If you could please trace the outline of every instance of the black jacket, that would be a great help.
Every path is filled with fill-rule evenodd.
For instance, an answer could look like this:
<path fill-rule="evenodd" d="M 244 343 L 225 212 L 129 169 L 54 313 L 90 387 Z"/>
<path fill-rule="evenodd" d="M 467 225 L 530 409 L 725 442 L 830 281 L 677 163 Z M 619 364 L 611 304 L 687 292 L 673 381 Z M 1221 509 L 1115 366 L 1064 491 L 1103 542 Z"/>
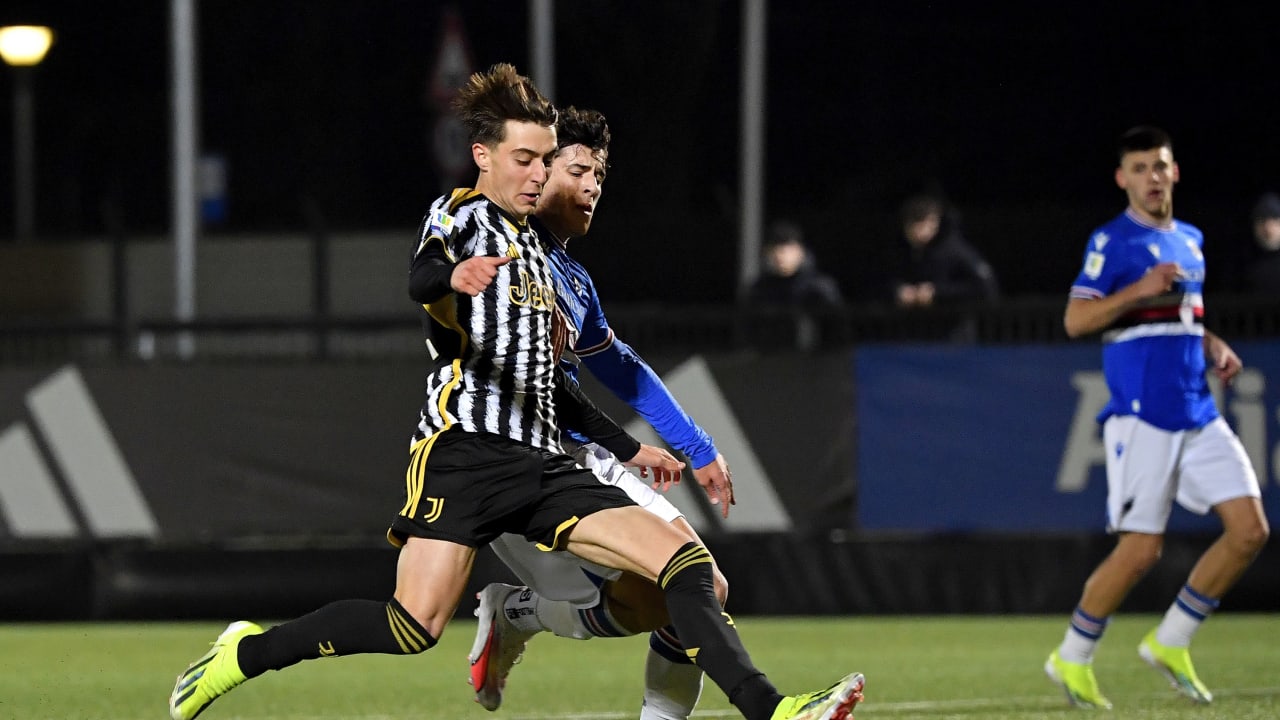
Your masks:
<path fill-rule="evenodd" d="M 956 231 L 945 227 L 924 247 L 914 247 L 903 237 L 899 238 L 892 261 L 888 291 L 889 302 L 896 302 L 898 286 L 905 284 L 932 283 L 935 288 L 934 303 L 993 302 L 999 295 L 998 283 L 991 267 L 973 247 Z"/>

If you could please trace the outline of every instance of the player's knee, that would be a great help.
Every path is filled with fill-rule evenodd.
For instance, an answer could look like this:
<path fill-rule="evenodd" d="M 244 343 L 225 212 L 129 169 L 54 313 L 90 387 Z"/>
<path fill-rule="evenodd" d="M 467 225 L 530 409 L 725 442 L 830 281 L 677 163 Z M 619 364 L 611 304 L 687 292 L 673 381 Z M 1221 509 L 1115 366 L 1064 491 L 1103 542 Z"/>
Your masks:
<path fill-rule="evenodd" d="M 396 599 L 392 598 L 387 604 L 387 621 L 392 635 L 403 654 L 418 654 L 426 651 L 435 645 L 443 632 L 447 619 L 424 622 Z"/>
<path fill-rule="evenodd" d="M 1117 559 L 1133 574 L 1140 577 L 1146 574 L 1159 560 L 1162 554 L 1163 544 L 1163 536 L 1131 533 L 1122 536 L 1114 554 Z"/>
<path fill-rule="evenodd" d="M 1265 519 L 1257 523 L 1251 523 L 1247 527 L 1234 529 L 1226 534 L 1228 541 L 1235 549 L 1237 553 L 1251 557 L 1257 555 L 1269 540 L 1269 528 Z"/>
<path fill-rule="evenodd" d="M 713 575 L 714 591 L 718 601 L 722 607 L 726 606 L 728 594 L 728 583 L 726 578 L 717 565 L 714 568 Z"/>
<path fill-rule="evenodd" d="M 602 590 L 611 614 L 628 631 L 636 634 L 661 628 L 669 623 L 669 617 L 663 592 L 651 582 L 630 573 L 626 573 L 617 580 L 607 583 Z"/>
<path fill-rule="evenodd" d="M 670 598 L 671 593 L 714 594 L 714 575 L 718 572 L 709 551 L 703 546 L 693 541 L 682 546 L 671 558 L 658 576 L 658 584 Z"/>

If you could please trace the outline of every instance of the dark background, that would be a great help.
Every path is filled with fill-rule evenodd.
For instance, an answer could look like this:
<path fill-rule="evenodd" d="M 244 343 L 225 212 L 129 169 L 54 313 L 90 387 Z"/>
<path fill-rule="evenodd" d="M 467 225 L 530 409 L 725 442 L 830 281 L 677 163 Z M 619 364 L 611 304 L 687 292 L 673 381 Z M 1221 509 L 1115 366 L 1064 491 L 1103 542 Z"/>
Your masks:
<path fill-rule="evenodd" d="M 1212 290 L 1233 288 L 1233 257 L 1248 241 L 1248 212 L 1258 192 L 1279 187 L 1277 6 L 1216 3 L 958 3 L 775 1 L 769 4 L 766 217 L 798 217 L 821 263 L 852 297 L 866 298 L 894 233 L 896 203 L 908 189 L 931 180 L 940 183 L 961 211 L 967 236 L 991 261 L 1008 294 L 1065 294 L 1091 229 L 1122 209 L 1125 198 L 1112 182 L 1115 138 L 1132 124 L 1156 123 L 1172 131 L 1184 179 L 1178 191 L 1177 214 L 1206 230 Z M 435 112 L 428 91 L 447 3 L 415 0 L 206 0 L 198 3 L 202 149 L 227 158 L 229 217 L 204 235 L 306 231 L 305 202 L 312 201 L 333 231 L 414 229 L 422 212 L 446 182 L 433 166 L 429 137 Z M 556 102 L 604 110 L 615 134 L 607 192 L 593 234 L 575 250 L 595 272 L 603 295 L 612 302 L 726 302 L 734 297 L 737 270 L 738 102 L 741 5 L 733 0 L 556 0 Z M 154 236 L 169 228 L 169 2 L 162 0 L 6 0 L 0 22 L 51 24 L 58 36 L 35 76 L 38 180 L 37 231 L 42 243 L 102 237 L 105 206 L 116 207 L 127 233 Z M 506 60 L 529 73 L 528 6 L 524 0 L 473 0 L 452 4 L 462 19 L 475 70 Z M 0 66 L 0 138 L 11 138 L 12 71 Z M 0 242 L 11 241 L 12 172 L 0 172 Z M 0 141 L 0 168 L 12 168 L 12 145 Z"/>

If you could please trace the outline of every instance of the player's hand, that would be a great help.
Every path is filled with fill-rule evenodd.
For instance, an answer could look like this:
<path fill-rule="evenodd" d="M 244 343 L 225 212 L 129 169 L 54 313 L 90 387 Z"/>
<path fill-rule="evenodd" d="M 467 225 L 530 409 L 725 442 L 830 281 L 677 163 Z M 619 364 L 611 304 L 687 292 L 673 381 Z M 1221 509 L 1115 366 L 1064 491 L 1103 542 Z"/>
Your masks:
<path fill-rule="evenodd" d="M 451 275 L 451 286 L 454 291 L 472 296 L 478 295 L 491 283 L 498 272 L 497 268 L 510 262 L 511 258 L 506 256 L 473 256 L 456 265 Z"/>
<path fill-rule="evenodd" d="M 640 449 L 635 456 L 625 462 L 625 466 L 638 468 L 640 476 L 644 478 L 652 477 L 652 486 L 655 490 L 666 491 L 673 485 L 680 481 L 680 474 L 686 464 L 676 459 L 670 452 L 665 449 L 641 443 Z"/>
<path fill-rule="evenodd" d="M 1232 380 L 1242 369 L 1242 361 L 1230 346 L 1219 337 L 1207 332 L 1203 341 L 1206 357 L 1210 363 L 1211 369 L 1218 378 L 1228 385 Z"/>
<path fill-rule="evenodd" d="M 1154 297 L 1170 291 L 1174 282 L 1185 274 L 1178 264 L 1173 262 L 1166 262 L 1150 267 L 1145 275 L 1134 283 L 1135 288 L 1139 299 Z"/>
<path fill-rule="evenodd" d="M 553 306 L 551 330 L 551 338 L 553 353 L 553 357 L 558 361 L 561 357 L 567 345 L 569 335 L 568 326 L 568 320 L 560 310 L 558 306 Z"/>
<path fill-rule="evenodd" d="M 722 517 L 728 518 L 731 505 L 736 504 L 732 484 L 732 476 L 726 461 L 721 454 L 717 454 L 715 460 L 702 467 L 693 470 L 694 478 L 707 494 L 711 504 L 721 506 Z"/>
<path fill-rule="evenodd" d="M 926 281 L 916 285 L 916 303 L 922 306 L 928 306 L 932 305 L 935 297 L 936 291 L 935 285 L 931 282 Z"/>

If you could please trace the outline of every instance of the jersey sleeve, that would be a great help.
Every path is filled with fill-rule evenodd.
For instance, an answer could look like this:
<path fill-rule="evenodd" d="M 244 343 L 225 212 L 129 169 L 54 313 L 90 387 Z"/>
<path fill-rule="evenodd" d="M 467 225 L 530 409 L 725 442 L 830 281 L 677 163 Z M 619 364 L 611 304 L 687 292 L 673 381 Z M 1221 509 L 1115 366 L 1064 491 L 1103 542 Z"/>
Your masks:
<path fill-rule="evenodd" d="M 1116 280 L 1121 270 L 1122 258 L 1118 250 L 1122 244 L 1112 241 L 1106 232 L 1100 230 L 1093 234 L 1087 246 L 1081 269 L 1070 289 L 1070 297 L 1082 299 L 1098 299 L 1111 294 L 1116 290 Z"/>
<path fill-rule="evenodd" d="M 718 453 L 712 439 L 680 406 L 654 370 L 627 344 L 616 338 L 609 325 L 594 285 L 587 276 L 588 297 L 582 327 L 573 350 L 592 374 L 616 396 L 630 406 L 653 427 L 666 442 L 687 456 L 694 468 L 700 468 L 714 461 Z"/>
<path fill-rule="evenodd" d="M 700 468 L 714 461 L 717 453 L 713 440 L 681 407 L 656 373 L 632 348 L 612 335 L 610 330 L 608 343 L 594 352 L 578 356 L 596 378 L 618 397 L 629 405 L 649 423 L 667 443 L 688 456 L 694 468 Z"/>
<path fill-rule="evenodd" d="M 420 226 L 414 252 L 410 261 L 409 284 L 409 295 L 416 303 L 432 303 L 451 292 L 451 277 L 455 264 L 446 243 L 454 230 L 452 219 L 446 214 L 434 209 L 424 217 Z"/>

